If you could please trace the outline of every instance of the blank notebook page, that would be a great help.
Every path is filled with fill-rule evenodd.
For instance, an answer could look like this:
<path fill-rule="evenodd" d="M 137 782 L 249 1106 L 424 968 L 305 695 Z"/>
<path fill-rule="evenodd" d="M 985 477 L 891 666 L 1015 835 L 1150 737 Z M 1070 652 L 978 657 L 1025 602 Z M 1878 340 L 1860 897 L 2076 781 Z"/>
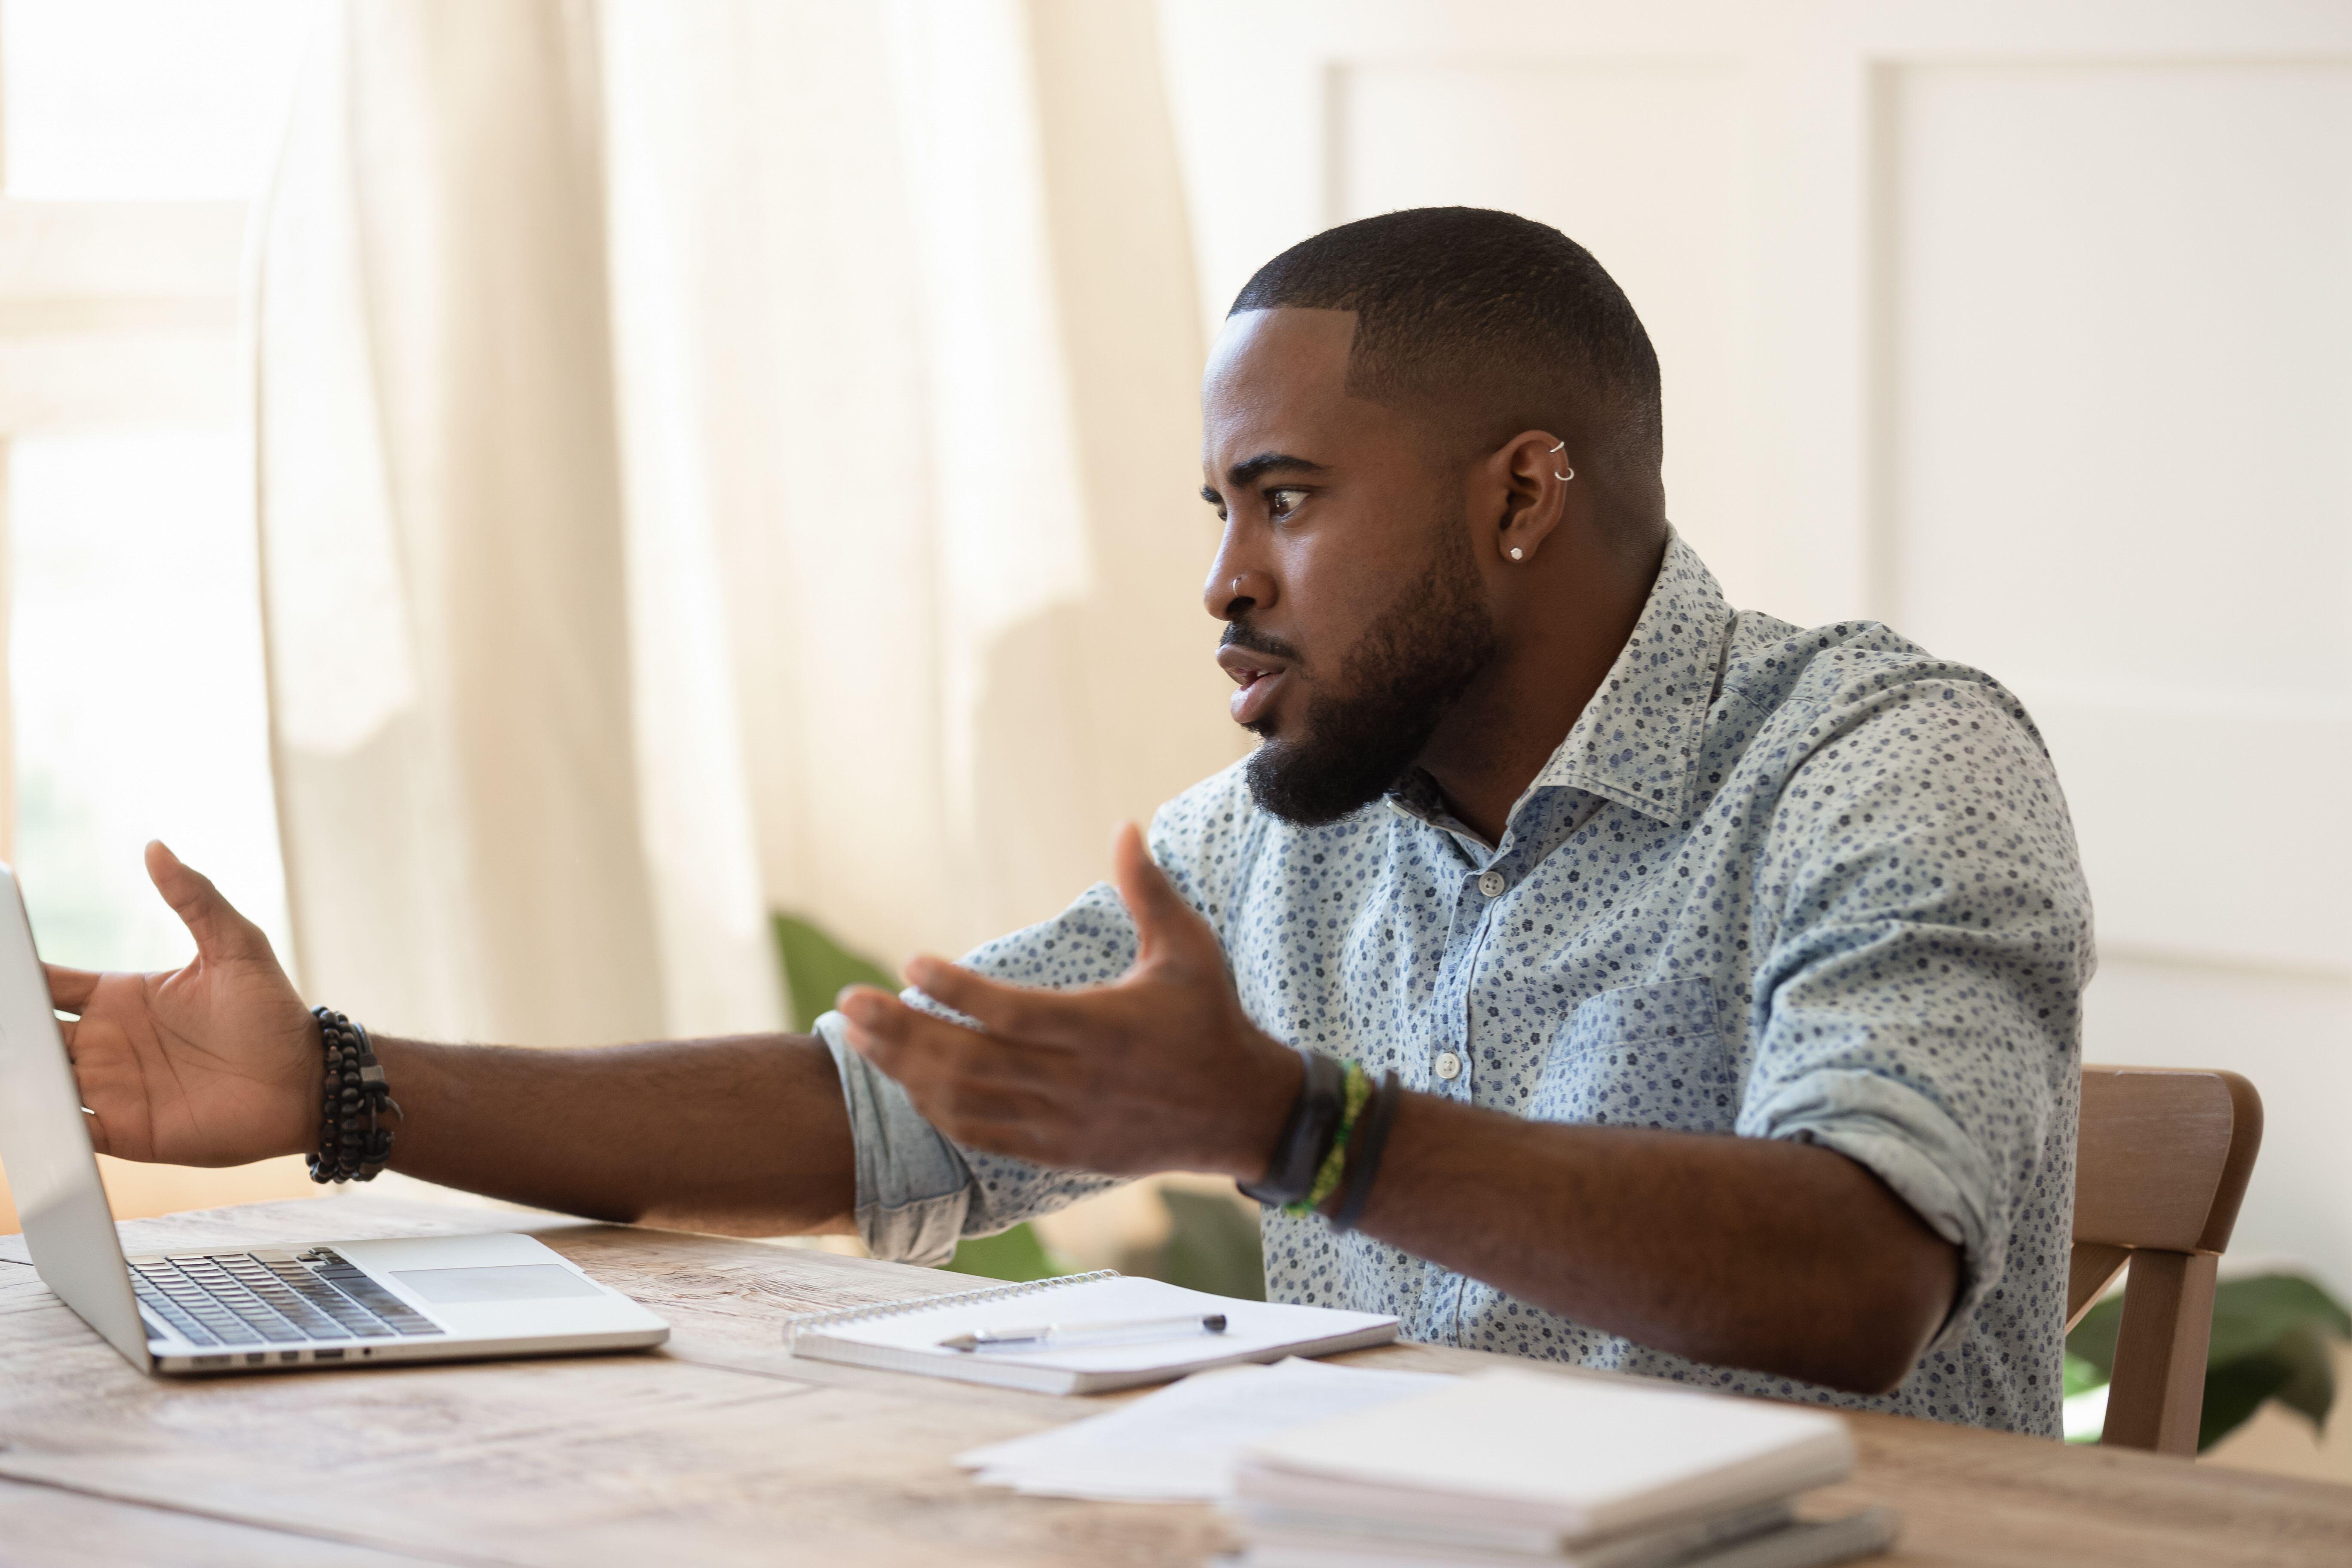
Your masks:
<path fill-rule="evenodd" d="M 1243 1300 L 1191 1290 L 1150 1279 L 1116 1277 L 1020 1294 L 824 1326 L 824 1338 L 965 1360 L 1015 1362 L 1027 1366 L 1076 1372 L 1117 1373 L 1164 1368 L 1316 1343 L 1394 1322 L 1393 1318 L 1380 1314 Z M 1076 1346 L 1033 1352 L 1010 1351 L 965 1352 L 939 1349 L 940 1340 L 977 1331 L 1213 1314 L 1226 1316 L 1227 1331 L 1148 1342 Z"/>

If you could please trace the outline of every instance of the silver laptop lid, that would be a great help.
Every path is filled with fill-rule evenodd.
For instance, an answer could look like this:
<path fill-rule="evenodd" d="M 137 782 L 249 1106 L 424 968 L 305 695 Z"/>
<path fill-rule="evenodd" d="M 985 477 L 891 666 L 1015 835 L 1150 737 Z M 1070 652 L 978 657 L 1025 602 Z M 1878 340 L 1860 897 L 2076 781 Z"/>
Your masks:
<path fill-rule="evenodd" d="M 0 1154 L 35 1266 L 44 1282 L 119 1351 L 142 1369 L 151 1365 L 146 1331 L 133 1300 L 127 1269 L 95 1159 L 77 1087 L 13 869 L 0 866 Z"/>

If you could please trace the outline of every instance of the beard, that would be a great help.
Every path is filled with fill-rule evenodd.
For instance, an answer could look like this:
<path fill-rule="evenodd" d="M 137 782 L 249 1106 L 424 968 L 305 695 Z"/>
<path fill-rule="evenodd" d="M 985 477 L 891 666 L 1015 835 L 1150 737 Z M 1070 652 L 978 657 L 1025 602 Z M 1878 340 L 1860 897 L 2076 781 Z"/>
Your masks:
<path fill-rule="evenodd" d="M 1313 827 L 1337 821 L 1380 799 L 1401 782 L 1424 750 L 1441 721 L 1497 654 L 1497 637 L 1486 604 L 1465 531 L 1459 520 L 1438 531 L 1440 544 L 1423 574 L 1406 588 L 1341 661 L 1338 679 L 1328 690 L 1311 691 L 1295 734 L 1278 734 L 1253 725 L 1265 738 L 1246 766 L 1246 782 L 1258 806 L 1293 824 Z M 1224 639 L 1246 647 L 1253 641 L 1246 623 L 1235 623 Z"/>

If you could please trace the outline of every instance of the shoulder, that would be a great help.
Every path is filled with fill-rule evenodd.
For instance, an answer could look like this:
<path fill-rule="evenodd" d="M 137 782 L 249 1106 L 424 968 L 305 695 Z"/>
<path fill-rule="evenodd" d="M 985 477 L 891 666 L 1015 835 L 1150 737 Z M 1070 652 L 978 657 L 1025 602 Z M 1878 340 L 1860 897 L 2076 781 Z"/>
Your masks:
<path fill-rule="evenodd" d="M 1961 731 L 1966 745 L 1985 744 L 2028 757 L 2042 771 L 2049 769 L 2047 745 L 2021 701 L 1994 677 L 1971 666 L 1937 657 L 1880 623 L 1858 620 L 1801 630 L 1768 616 L 1742 613 L 1736 621 L 1726 659 L 1723 696 L 1746 707 L 1757 723 L 1757 742 L 1770 747 L 1790 770 L 1858 738 L 1887 758 L 1958 763 L 1965 752 L 1944 757 L 1933 742 Z"/>
<path fill-rule="evenodd" d="M 1742 616 L 1726 667 L 1725 698 L 1747 707 L 1749 734 L 1720 808 L 1748 818 L 1763 835 L 1759 847 L 1770 865 L 1812 865 L 1840 874 L 1932 842 L 1939 856 L 1967 850 L 1973 859 L 1980 835 L 1995 833 L 2005 853 L 2036 861 L 2043 876 L 2073 888 L 2080 876 L 2071 816 L 2045 742 L 2022 703 L 2000 682 L 1979 668 L 1937 657 L 1876 622 L 1853 622 L 1801 631 L 1767 617 Z"/>
<path fill-rule="evenodd" d="M 1759 885 L 1780 887 L 1792 903 L 1859 919 L 1857 911 L 1912 909 L 1957 926 L 1980 924 L 1991 915 L 2039 922 L 2056 910 L 2086 929 L 2088 904 L 2070 814 L 2046 745 L 2022 704 L 1995 678 L 1972 667 L 1938 658 L 1874 622 L 1799 630 L 1779 624 L 1759 625 L 1735 650 L 1725 686 L 1756 711 L 1752 739 L 1738 764 L 1742 787 L 1727 806 L 1755 826 Z"/>

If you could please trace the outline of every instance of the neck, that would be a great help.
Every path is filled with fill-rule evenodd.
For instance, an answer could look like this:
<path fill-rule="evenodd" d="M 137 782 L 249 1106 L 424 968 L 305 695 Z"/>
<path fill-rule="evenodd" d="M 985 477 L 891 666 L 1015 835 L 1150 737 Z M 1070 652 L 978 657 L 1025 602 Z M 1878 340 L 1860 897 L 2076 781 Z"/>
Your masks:
<path fill-rule="evenodd" d="M 1490 846 L 1499 843 L 1510 810 L 1561 744 L 1623 649 L 1654 586 L 1664 552 L 1663 545 L 1644 568 L 1628 569 L 1559 556 L 1549 563 L 1553 580 L 1531 584 L 1515 634 L 1507 637 L 1502 655 L 1473 684 L 1442 722 L 1418 763 L 1439 788 L 1452 815 Z"/>

